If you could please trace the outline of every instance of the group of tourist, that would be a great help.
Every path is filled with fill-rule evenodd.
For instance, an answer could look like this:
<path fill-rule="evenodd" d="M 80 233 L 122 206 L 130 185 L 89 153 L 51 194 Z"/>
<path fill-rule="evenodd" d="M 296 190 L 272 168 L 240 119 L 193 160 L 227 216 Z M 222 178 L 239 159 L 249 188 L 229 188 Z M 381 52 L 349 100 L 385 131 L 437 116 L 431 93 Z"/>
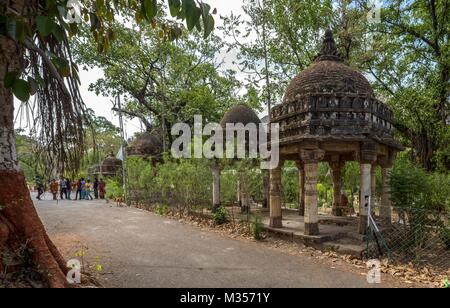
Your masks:
<path fill-rule="evenodd" d="M 61 200 L 72 200 L 72 194 L 75 194 L 75 200 L 88 200 L 101 199 L 105 199 L 106 188 L 106 184 L 103 179 L 98 180 L 96 176 L 93 182 L 89 179 L 80 178 L 79 180 L 75 181 L 63 177 L 59 180 L 53 179 L 49 185 L 49 190 L 53 196 L 53 200 L 58 200 L 58 194 Z M 39 177 L 36 177 L 36 183 L 38 195 L 36 199 L 40 200 L 45 191 L 44 185 Z"/>

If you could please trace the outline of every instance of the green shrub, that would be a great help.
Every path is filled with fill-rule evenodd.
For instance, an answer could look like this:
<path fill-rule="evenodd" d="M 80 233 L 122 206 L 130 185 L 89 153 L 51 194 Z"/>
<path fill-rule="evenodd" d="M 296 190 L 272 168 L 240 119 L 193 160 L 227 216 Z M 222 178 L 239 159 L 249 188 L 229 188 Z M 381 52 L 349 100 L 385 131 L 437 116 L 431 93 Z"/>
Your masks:
<path fill-rule="evenodd" d="M 406 158 L 402 158 L 397 161 L 391 175 L 391 187 L 392 201 L 395 207 L 399 209 L 418 209 L 443 212 L 449 212 L 450 208 L 450 176 L 437 173 L 428 173 L 423 169 L 413 164 Z"/>
<path fill-rule="evenodd" d="M 213 215 L 213 219 L 215 224 L 217 225 L 221 225 L 225 224 L 228 220 L 228 212 L 226 208 L 222 206 L 220 207 L 219 207 Z"/>
<path fill-rule="evenodd" d="M 162 205 L 158 204 L 155 209 L 155 213 L 160 216 L 165 216 L 169 214 L 170 210 L 169 206 L 165 205 Z"/>
<path fill-rule="evenodd" d="M 221 203 L 225 205 L 230 205 L 230 206 L 236 203 L 237 201 L 237 194 L 238 184 L 237 173 L 236 171 L 231 169 L 232 168 L 226 168 L 222 171 L 221 176 Z"/>
<path fill-rule="evenodd" d="M 184 160 L 174 161 L 166 158 L 164 163 L 153 167 L 151 161 L 137 158 L 133 158 L 127 161 L 127 168 L 129 179 L 128 183 L 133 201 L 142 202 L 149 204 L 154 204 L 158 203 L 165 204 L 178 208 L 180 212 L 192 209 L 196 207 L 210 206 L 212 198 L 212 174 L 209 166 L 204 160 Z"/>
<path fill-rule="evenodd" d="M 290 204 L 297 204 L 298 200 L 299 192 L 299 179 L 298 170 L 293 162 L 288 162 L 283 169 L 282 178 L 282 188 L 283 202 Z"/>
<path fill-rule="evenodd" d="M 252 219 L 252 225 L 251 230 L 255 240 L 261 240 L 262 238 L 262 234 L 264 226 L 262 222 L 262 219 L 260 215 L 254 215 Z"/>
<path fill-rule="evenodd" d="M 124 193 L 123 186 L 119 180 L 115 179 L 110 179 L 106 181 L 106 195 L 107 199 L 113 199 L 120 198 L 124 198 Z"/>
<path fill-rule="evenodd" d="M 441 239 L 446 246 L 449 247 L 450 239 L 448 225 L 450 194 L 450 176 L 437 173 L 427 173 L 426 171 L 410 162 L 407 158 L 401 158 L 396 163 L 391 175 L 391 197 L 393 204 L 401 219 L 409 224 L 404 224 L 405 231 L 412 235 L 408 237 L 408 245 L 421 246 L 438 231 Z"/>

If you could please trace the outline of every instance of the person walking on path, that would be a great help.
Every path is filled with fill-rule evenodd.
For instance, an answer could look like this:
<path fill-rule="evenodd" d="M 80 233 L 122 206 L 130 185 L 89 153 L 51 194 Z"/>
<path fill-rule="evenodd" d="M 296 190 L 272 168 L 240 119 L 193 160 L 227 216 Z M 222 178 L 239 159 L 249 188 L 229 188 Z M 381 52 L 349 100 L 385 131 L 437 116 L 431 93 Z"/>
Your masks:
<path fill-rule="evenodd" d="M 64 200 L 64 196 L 66 200 L 67 198 L 67 188 L 66 181 L 64 177 L 62 177 L 59 184 L 60 188 L 60 199 L 63 200 Z"/>
<path fill-rule="evenodd" d="M 79 194 L 78 191 L 78 181 L 76 180 L 71 183 L 72 192 L 75 193 L 75 199 L 72 200 L 77 200 L 78 194 Z"/>
<path fill-rule="evenodd" d="M 84 178 L 83 177 L 80 181 L 81 192 L 80 196 L 80 200 L 85 200 L 86 198 L 86 182 Z"/>
<path fill-rule="evenodd" d="M 93 186 L 90 180 L 89 180 L 85 183 L 86 199 L 87 200 L 93 200 L 93 198 L 91 194 L 93 187 Z"/>
<path fill-rule="evenodd" d="M 99 186 L 99 195 L 101 200 L 105 199 L 106 187 L 106 183 L 102 180 L 104 179 L 100 179 Z"/>
<path fill-rule="evenodd" d="M 35 178 L 37 190 L 38 195 L 37 196 L 37 200 L 41 200 L 41 197 L 44 193 L 44 186 L 40 177 L 41 176 L 36 176 L 36 180 Z"/>
<path fill-rule="evenodd" d="M 79 200 L 83 199 L 81 197 L 82 190 L 81 185 L 81 179 L 79 179 L 76 183 L 76 195 L 75 200 Z"/>
<path fill-rule="evenodd" d="M 53 196 L 53 200 L 57 200 L 58 189 L 59 187 L 58 183 L 54 178 L 51 182 L 50 187 L 50 192 L 51 192 Z"/>
<path fill-rule="evenodd" d="M 66 179 L 66 193 L 67 191 L 66 195 L 67 200 L 71 200 L 72 186 L 72 182 L 68 179 Z"/>
<path fill-rule="evenodd" d="M 95 177 L 94 180 L 93 187 L 94 195 L 95 199 L 98 199 L 99 197 L 99 182 L 97 177 Z"/>

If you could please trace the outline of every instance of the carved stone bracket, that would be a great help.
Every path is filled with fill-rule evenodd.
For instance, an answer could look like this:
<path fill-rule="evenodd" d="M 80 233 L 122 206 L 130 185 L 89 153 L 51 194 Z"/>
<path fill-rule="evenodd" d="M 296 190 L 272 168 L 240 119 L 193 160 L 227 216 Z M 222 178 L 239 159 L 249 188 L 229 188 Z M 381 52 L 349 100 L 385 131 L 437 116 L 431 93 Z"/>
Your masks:
<path fill-rule="evenodd" d="M 301 150 L 300 156 L 302 161 L 306 164 L 316 163 L 321 161 L 324 159 L 325 155 L 325 151 L 324 151 L 320 149 L 317 149 L 313 150 Z"/>
<path fill-rule="evenodd" d="M 396 156 L 394 153 L 389 153 L 389 155 L 387 156 L 383 156 L 378 158 L 378 162 L 381 167 L 384 168 L 392 168 L 394 164 Z"/>
<path fill-rule="evenodd" d="M 361 155 L 360 157 L 361 163 L 374 164 L 377 160 L 378 145 L 374 142 L 367 141 L 362 143 L 361 148 Z"/>

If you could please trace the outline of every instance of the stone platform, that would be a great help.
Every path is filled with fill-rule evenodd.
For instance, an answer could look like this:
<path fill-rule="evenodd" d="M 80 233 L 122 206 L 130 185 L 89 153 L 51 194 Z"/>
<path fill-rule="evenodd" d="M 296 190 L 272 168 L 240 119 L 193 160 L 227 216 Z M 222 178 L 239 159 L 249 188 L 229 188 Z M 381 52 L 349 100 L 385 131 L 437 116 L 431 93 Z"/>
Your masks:
<path fill-rule="evenodd" d="M 294 241 L 298 241 L 312 247 L 325 251 L 334 251 L 338 253 L 357 256 L 359 257 L 365 248 L 363 236 L 358 234 L 358 217 L 337 217 L 323 213 L 319 214 L 319 223 L 320 235 L 314 236 L 309 236 L 304 234 L 304 218 L 300 216 L 297 210 L 283 209 L 283 228 L 274 228 L 270 227 L 270 219 L 268 209 L 252 208 L 252 213 L 259 213 L 262 217 L 264 228 L 267 232 L 290 239 Z M 234 208 L 235 217 L 241 219 L 245 219 L 246 214 L 240 214 L 240 208 Z"/>

